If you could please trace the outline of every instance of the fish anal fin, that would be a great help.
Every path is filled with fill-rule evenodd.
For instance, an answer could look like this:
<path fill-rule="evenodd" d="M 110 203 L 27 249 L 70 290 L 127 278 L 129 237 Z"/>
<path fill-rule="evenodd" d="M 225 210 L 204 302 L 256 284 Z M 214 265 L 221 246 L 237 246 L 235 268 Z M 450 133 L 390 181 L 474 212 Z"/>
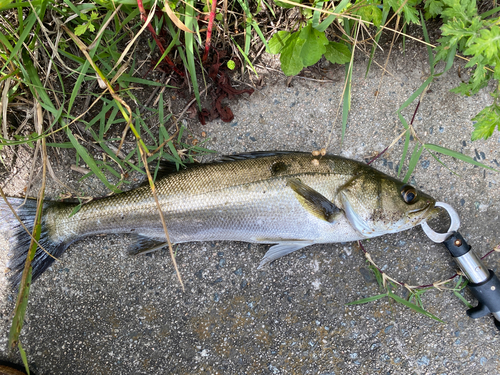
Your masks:
<path fill-rule="evenodd" d="M 141 254 L 146 254 L 155 251 L 159 250 L 164 247 L 168 246 L 166 242 L 157 240 L 141 235 L 137 235 L 135 240 L 132 246 L 128 250 L 128 254 L 133 256 Z"/>
<path fill-rule="evenodd" d="M 310 213 L 320 219 L 327 221 L 331 223 L 335 222 L 341 213 L 341 210 L 333 203 L 321 194 L 296 178 L 289 178 L 287 181 L 287 185 L 293 190 L 302 206 Z"/>
<path fill-rule="evenodd" d="M 284 242 L 281 242 L 275 245 L 271 246 L 262 259 L 258 267 L 259 270 L 265 265 L 279 258 L 289 254 L 300 249 L 313 244 L 315 242 L 309 241 L 288 241 Z"/>

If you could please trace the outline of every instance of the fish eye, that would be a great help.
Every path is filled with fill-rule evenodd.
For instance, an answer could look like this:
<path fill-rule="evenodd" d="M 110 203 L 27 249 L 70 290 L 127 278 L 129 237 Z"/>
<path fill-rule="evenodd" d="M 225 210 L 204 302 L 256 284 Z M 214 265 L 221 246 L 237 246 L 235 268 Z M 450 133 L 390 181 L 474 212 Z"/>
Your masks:
<path fill-rule="evenodd" d="M 409 185 L 404 185 L 401 190 L 401 195 L 403 199 L 407 204 L 411 204 L 416 202 L 417 198 L 417 192 L 415 188 Z"/>

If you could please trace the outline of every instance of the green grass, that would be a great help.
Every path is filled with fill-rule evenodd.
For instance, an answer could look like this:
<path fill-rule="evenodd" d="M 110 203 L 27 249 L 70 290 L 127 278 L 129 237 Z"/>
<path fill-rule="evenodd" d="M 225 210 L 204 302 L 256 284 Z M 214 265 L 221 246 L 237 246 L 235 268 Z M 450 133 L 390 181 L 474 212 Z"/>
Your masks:
<path fill-rule="evenodd" d="M 166 113 L 163 92 L 155 94 L 158 104 L 141 107 L 143 99 L 137 89 L 153 92 L 170 86 L 138 74 L 139 38 L 147 39 L 153 51 L 158 47 L 140 19 L 137 3 L 127 0 L 78 3 L 67 0 L 60 2 L 50 0 L 29 2 L 0 1 L 0 84 L 4 92 L 3 105 L 12 105 L 32 101 L 44 117 L 16 136 L 12 134 L 15 130 L 3 126 L 0 133 L 0 148 L 47 145 L 49 153 L 58 148 L 72 150 L 75 164 L 85 163 L 90 172 L 83 177 L 95 176 L 112 192 L 118 192 L 131 181 L 126 177 L 133 172 L 144 173 L 144 164 L 154 165 L 151 181 L 152 190 L 160 159 L 171 161 L 179 167 L 210 151 L 201 144 L 193 145 L 188 142 L 189 132 L 172 113 Z M 293 76 L 323 57 L 332 62 L 345 65 L 344 90 L 339 106 L 342 110 L 341 128 L 343 140 L 349 118 L 354 57 L 359 48 L 360 30 L 371 30 L 374 42 L 378 42 L 382 32 L 388 30 L 389 15 L 400 17 L 405 26 L 412 24 L 421 26 L 428 53 L 429 76 L 396 111 L 406 134 L 397 174 L 407 167 L 404 180 L 408 181 L 418 164 L 419 157 L 425 152 L 444 165 L 440 154 L 483 168 L 494 169 L 454 150 L 420 141 L 412 123 L 405 119 L 403 112 L 419 105 L 432 82 L 451 68 L 458 52 L 469 58 L 470 79 L 454 91 L 470 96 L 500 76 L 498 53 L 500 49 L 499 6 L 480 15 L 472 0 L 457 0 L 452 7 L 449 1 L 408 2 L 403 0 L 381 1 L 351 0 L 317 2 L 293 1 L 288 0 L 258 3 L 246 0 L 233 0 L 226 3 L 218 2 L 212 45 L 227 44 L 231 59 L 239 58 L 249 74 L 257 74 L 252 62 L 256 52 L 261 47 L 280 56 L 284 73 Z M 170 1 L 172 16 L 160 17 L 150 14 L 151 25 L 158 33 L 164 26 L 165 49 L 153 67 L 166 66 L 170 76 L 176 75 L 178 84 L 188 82 L 200 110 L 203 86 L 207 87 L 207 67 L 200 63 L 206 35 L 203 18 L 204 0 Z M 492 135 L 500 121 L 500 84 L 492 92 L 494 103 L 475 116 L 477 123 L 472 139 L 486 138 Z M 17 341 L 22 358 L 26 357 L 19 340 L 29 293 L 29 262 L 19 294 L 10 342 L 12 348 Z M 401 299 L 389 288 L 386 292 L 357 303 L 368 302 L 387 297 L 433 319 L 438 319 L 422 309 L 419 290 L 410 295 L 416 303 Z M 442 37 L 437 47 L 431 46 L 425 20 L 437 16 L 443 18 Z M 370 69 L 376 47 L 373 42 L 366 74 Z M 243 32 L 228 32 L 227 40 L 221 40 L 223 34 L 237 27 Z M 277 29 L 268 21 L 284 20 Z M 180 21 L 191 32 L 178 27 Z M 444 67 L 438 72 L 439 62 L 444 62 Z M 385 285 L 382 275 L 376 278 Z M 141 103 L 134 108 L 128 103 Z M 89 97 L 89 106 L 83 105 Z M 145 1 L 147 7 L 153 2 Z"/>

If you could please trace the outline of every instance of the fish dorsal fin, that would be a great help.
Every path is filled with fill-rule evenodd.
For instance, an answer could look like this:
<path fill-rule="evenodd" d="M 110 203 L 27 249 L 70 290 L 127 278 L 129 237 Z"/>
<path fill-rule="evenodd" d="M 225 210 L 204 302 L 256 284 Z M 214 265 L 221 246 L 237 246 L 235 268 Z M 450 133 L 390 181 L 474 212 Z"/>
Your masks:
<path fill-rule="evenodd" d="M 254 152 L 242 153 L 231 155 L 226 155 L 222 156 L 215 161 L 218 162 L 222 162 L 235 161 L 251 159 L 256 159 L 266 157 L 293 154 L 310 154 L 310 153 L 290 151 L 256 151 Z"/>
<path fill-rule="evenodd" d="M 335 222 L 338 217 L 341 213 L 341 210 L 333 203 L 321 194 L 296 178 L 290 178 L 287 180 L 287 184 L 296 194 L 297 198 L 301 204 L 307 211 L 320 219 L 327 221 L 331 223 Z"/>
<path fill-rule="evenodd" d="M 277 244 L 272 246 L 266 253 L 259 264 L 258 269 L 261 269 L 265 265 L 279 258 L 289 254 L 300 249 L 313 244 L 315 242 L 309 241 L 301 241 L 295 240 L 297 241 L 291 241 L 281 242 Z"/>
<path fill-rule="evenodd" d="M 147 254 L 148 253 L 159 250 L 164 247 L 168 246 L 167 242 L 158 241 L 142 235 L 136 235 L 132 246 L 128 250 L 128 254 L 131 255 Z"/>

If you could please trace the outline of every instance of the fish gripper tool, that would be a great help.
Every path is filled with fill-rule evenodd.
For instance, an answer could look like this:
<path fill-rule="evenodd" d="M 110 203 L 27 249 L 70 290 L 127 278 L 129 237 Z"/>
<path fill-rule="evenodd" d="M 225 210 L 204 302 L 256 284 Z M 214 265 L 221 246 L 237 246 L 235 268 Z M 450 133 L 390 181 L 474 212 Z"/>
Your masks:
<path fill-rule="evenodd" d="M 444 208 L 450 217 L 451 221 L 450 227 L 447 233 L 438 233 L 431 229 L 426 222 L 422 223 L 422 228 L 429 238 L 436 243 L 443 243 L 448 250 L 463 273 L 469 281 L 467 286 L 472 294 L 478 301 L 477 306 L 470 309 L 466 312 L 469 317 L 476 319 L 484 316 L 490 313 L 493 315 L 496 328 L 500 331 L 500 281 L 492 270 L 488 270 L 481 259 L 477 256 L 458 231 L 460 225 L 460 221 L 457 212 L 449 205 L 442 202 L 437 202 L 435 206 Z"/>

